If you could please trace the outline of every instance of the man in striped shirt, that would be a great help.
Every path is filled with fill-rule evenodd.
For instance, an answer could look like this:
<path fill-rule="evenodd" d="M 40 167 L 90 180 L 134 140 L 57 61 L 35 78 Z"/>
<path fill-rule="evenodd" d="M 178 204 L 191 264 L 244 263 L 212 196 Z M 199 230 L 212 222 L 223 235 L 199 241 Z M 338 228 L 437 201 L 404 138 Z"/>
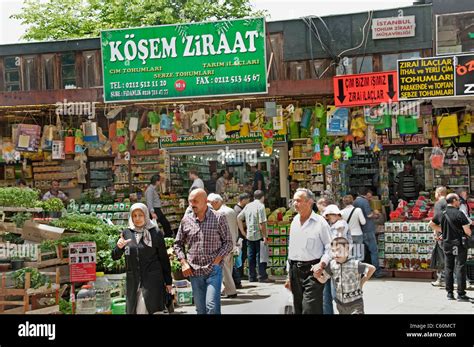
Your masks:
<path fill-rule="evenodd" d="M 398 174 L 394 180 L 394 192 L 397 199 L 402 199 L 406 201 L 410 201 L 418 199 L 418 188 L 417 177 L 415 176 L 411 162 L 406 162 L 404 166 L 404 171 Z"/>

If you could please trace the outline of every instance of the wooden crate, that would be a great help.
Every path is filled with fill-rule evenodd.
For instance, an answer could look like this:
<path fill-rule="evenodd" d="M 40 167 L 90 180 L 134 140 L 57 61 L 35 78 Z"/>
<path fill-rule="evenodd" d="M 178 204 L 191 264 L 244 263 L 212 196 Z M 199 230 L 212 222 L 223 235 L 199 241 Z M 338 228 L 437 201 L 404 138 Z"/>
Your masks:
<path fill-rule="evenodd" d="M 59 278 L 59 269 L 56 269 L 55 275 L 55 284 L 52 288 L 42 289 L 35 289 L 31 288 L 31 274 L 27 272 L 25 275 L 25 287 L 20 289 L 14 288 L 8 288 L 6 285 L 6 273 L 2 274 L 0 290 L 0 314 L 24 314 L 29 311 L 38 309 L 38 305 L 30 302 L 31 298 L 34 298 L 37 303 L 37 297 L 54 294 L 55 296 L 55 305 L 59 304 L 60 291 Z M 51 273 L 47 274 L 51 276 Z"/>
<path fill-rule="evenodd" d="M 30 262 L 25 262 L 24 265 L 25 267 L 40 268 L 44 268 L 48 267 L 61 265 L 68 264 L 69 260 L 67 254 L 67 249 L 63 249 L 63 247 L 59 245 L 55 246 L 55 251 L 47 252 L 42 252 L 39 248 L 38 253 L 38 260 Z M 55 258 L 45 259 L 52 256 Z"/>

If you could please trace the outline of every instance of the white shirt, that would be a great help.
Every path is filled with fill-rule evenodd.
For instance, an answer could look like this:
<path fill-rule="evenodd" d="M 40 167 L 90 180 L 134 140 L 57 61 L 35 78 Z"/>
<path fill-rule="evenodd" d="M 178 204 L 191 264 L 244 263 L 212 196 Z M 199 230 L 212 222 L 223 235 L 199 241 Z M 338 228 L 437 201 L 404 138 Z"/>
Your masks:
<path fill-rule="evenodd" d="M 359 236 L 363 234 L 362 232 L 361 225 L 365 225 L 366 224 L 366 220 L 361 209 L 360 208 L 356 208 L 356 209 L 352 215 L 351 219 L 349 223 L 349 229 L 352 236 Z M 348 206 L 344 208 L 341 212 L 342 212 L 342 216 L 347 223 L 348 218 L 352 211 L 355 207 L 352 205 L 348 205 Z"/>
<path fill-rule="evenodd" d="M 257 241 L 262 239 L 262 234 L 260 228 L 260 224 L 267 222 L 265 210 L 265 205 L 259 200 L 255 200 L 252 202 L 247 204 L 241 212 L 239 213 L 238 218 L 239 219 L 246 222 L 246 226 L 247 240 L 252 241 Z"/>
<path fill-rule="evenodd" d="M 308 219 L 302 226 L 300 222 L 300 216 L 299 214 L 295 216 L 291 224 L 290 231 L 288 255 L 288 259 L 294 261 L 310 261 L 318 259 L 328 264 L 330 260 L 331 237 L 328 224 L 324 218 L 313 211 Z"/>
<path fill-rule="evenodd" d="M 237 213 L 231 208 L 225 205 L 222 205 L 217 211 L 224 215 L 226 218 L 228 224 L 232 239 L 232 242 L 234 247 L 236 246 L 236 242 L 239 236 L 238 226 L 237 221 Z"/>
<path fill-rule="evenodd" d="M 204 183 L 201 178 L 196 178 L 193 182 L 189 190 L 190 193 L 194 188 L 200 188 L 204 189 L 205 185 L 204 187 Z"/>

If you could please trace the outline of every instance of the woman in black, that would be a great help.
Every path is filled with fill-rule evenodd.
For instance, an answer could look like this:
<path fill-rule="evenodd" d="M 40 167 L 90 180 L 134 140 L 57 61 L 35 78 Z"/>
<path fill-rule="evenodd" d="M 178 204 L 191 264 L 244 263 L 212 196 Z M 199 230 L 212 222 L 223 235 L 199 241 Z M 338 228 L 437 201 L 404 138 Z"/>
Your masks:
<path fill-rule="evenodd" d="M 125 252 L 127 273 L 126 277 L 127 301 L 127 314 L 151 314 L 164 311 L 165 288 L 168 293 L 171 293 L 172 283 L 170 262 L 167 253 L 163 236 L 150 221 L 148 208 L 143 203 L 137 203 L 131 206 L 129 222 L 129 227 L 123 231 L 115 249 L 112 252 L 112 258 L 117 261 Z"/>

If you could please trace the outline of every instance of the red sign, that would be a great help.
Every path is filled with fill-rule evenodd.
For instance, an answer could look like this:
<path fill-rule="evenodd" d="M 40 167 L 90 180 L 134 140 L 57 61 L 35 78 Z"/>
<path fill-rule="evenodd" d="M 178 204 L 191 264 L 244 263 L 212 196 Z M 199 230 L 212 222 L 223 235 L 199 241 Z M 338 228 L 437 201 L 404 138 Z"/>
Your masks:
<path fill-rule="evenodd" d="M 79 282 L 96 281 L 96 246 L 95 242 L 80 242 L 69 244 L 69 255 L 70 277 L 70 282 L 72 283 Z"/>
<path fill-rule="evenodd" d="M 397 71 L 387 71 L 387 72 L 337 76 L 333 78 L 334 84 L 335 107 L 357 106 L 377 104 L 393 101 L 398 101 L 398 95 L 397 91 L 398 87 Z"/>

